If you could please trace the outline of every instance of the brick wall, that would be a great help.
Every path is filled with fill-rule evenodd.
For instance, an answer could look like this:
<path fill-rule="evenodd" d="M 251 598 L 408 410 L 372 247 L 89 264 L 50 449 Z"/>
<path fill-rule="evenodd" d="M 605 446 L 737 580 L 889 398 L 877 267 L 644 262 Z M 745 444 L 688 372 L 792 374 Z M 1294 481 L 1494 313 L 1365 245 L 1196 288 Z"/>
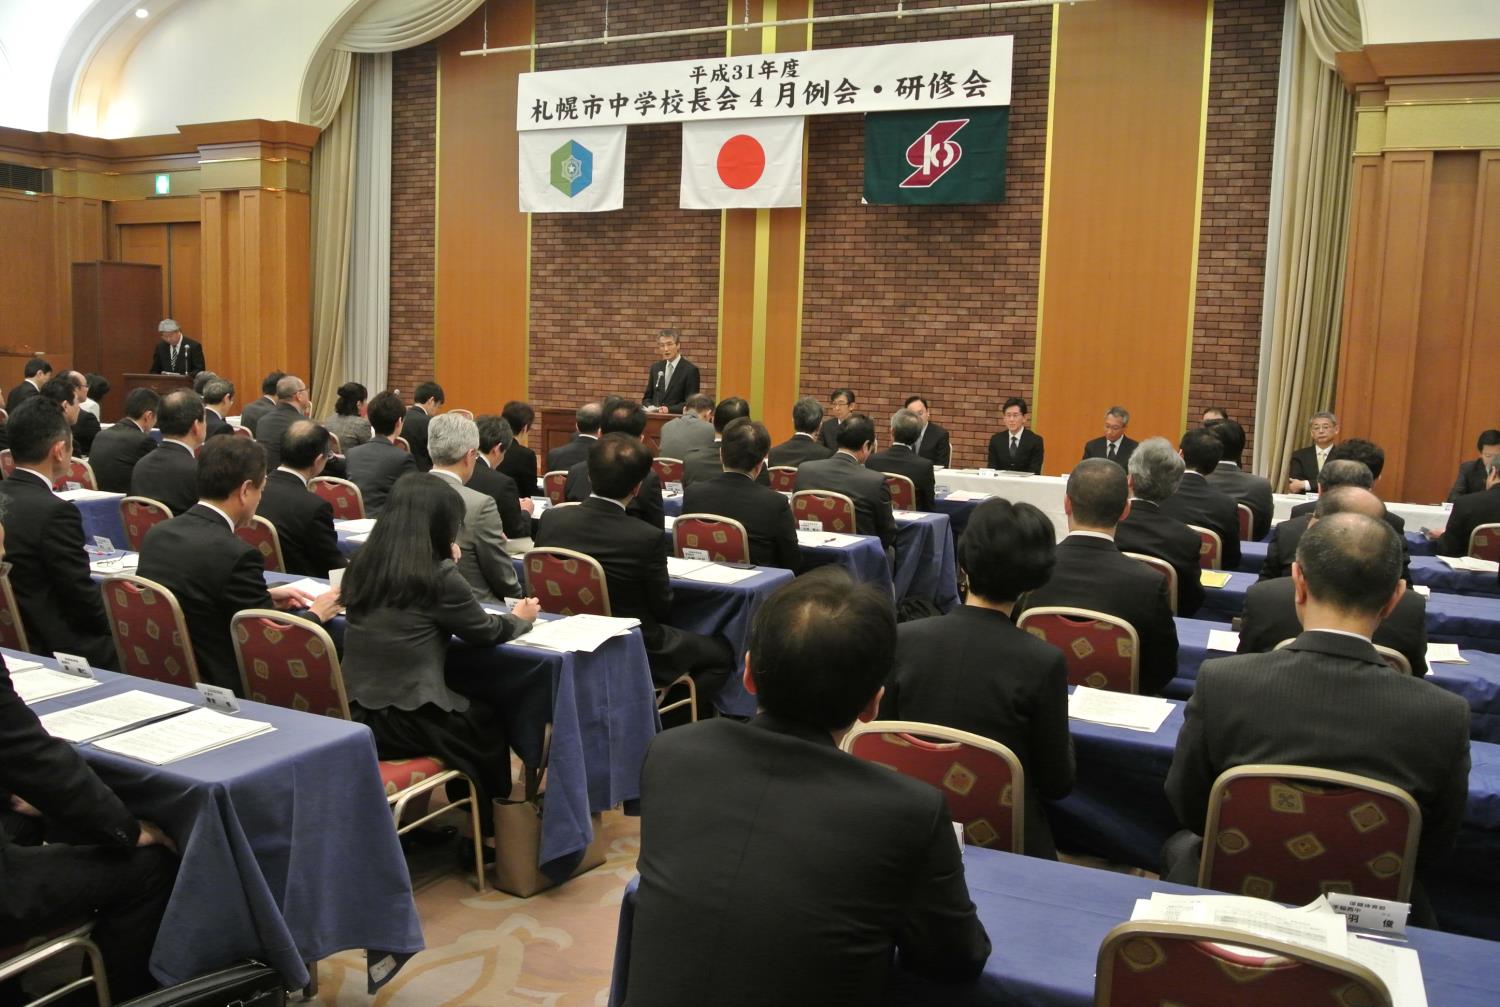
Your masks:
<path fill-rule="evenodd" d="M 956 466 L 981 466 L 986 439 L 999 427 L 997 403 L 1010 394 L 1032 395 L 1052 13 L 1044 9 L 892 21 L 858 22 L 815 29 L 815 48 L 931 40 L 979 34 L 1014 34 L 1015 45 L 1005 204 L 944 207 L 863 206 L 863 117 L 819 116 L 808 118 L 810 160 L 800 389 L 825 401 L 833 387 L 853 385 L 861 408 L 872 415 L 880 432 L 907 394 L 925 394 L 937 420 L 952 432 Z M 826 0 L 816 5 L 819 15 L 879 9 L 889 4 Z"/>
<path fill-rule="evenodd" d="M 1189 420 L 1194 422 L 1208 405 L 1222 406 L 1253 435 L 1277 91 L 1283 3 L 1279 0 L 1217 0 L 1215 7 L 1194 335 L 1190 379 Z"/>
<path fill-rule="evenodd" d="M 435 139 L 436 117 L 437 50 L 433 44 L 394 53 L 393 67 L 390 346 L 388 384 L 409 395 L 417 384 L 433 379 L 435 361 L 433 348 L 436 144 Z"/>

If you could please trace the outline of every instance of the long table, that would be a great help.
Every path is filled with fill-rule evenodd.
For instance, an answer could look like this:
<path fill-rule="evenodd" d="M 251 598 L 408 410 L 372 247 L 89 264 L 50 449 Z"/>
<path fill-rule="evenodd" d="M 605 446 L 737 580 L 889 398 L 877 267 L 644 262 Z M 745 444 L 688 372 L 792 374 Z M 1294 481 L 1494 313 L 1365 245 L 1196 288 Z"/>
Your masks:
<path fill-rule="evenodd" d="M 968 890 L 993 946 L 980 978 L 969 984 L 936 984 L 893 966 L 884 1004 L 947 1007 L 1022 1005 L 1029 1007 L 1088 1007 L 1093 1004 L 1097 951 L 1109 929 L 1129 919 L 1135 902 L 1157 892 L 1193 895 L 1201 890 L 1154 880 L 966 846 L 963 864 Z M 1435 1007 L 1489 1007 L 1494 1003 L 1495 977 L 1500 970 L 1500 944 L 1413 927 L 1407 933 L 1408 945 L 1419 953 L 1428 1002 Z M 628 966 L 639 877 L 628 884 L 620 914 L 610 1007 L 623 1004 L 629 981 Z M 712 1002 L 712 991 L 705 990 L 704 1002 Z"/>
<path fill-rule="evenodd" d="M 1412 584 L 1425 587 L 1435 592 L 1483 597 L 1500 597 L 1500 579 L 1497 574 L 1455 570 L 1436 556 L 1412 550 L 1410 568 Z M 1269 546 L 1269 542 L 1242 542 L 1239 571 L 1258 575 L 1265 560 Z M 1408 545 L 1413 536 L 1407 535 Z"/>
<path fill-rule="evenodd" d="M 85 542 L 91 546 L 97 536 L 107 537 L 116 548 L 124 548 L 126 543 L 123 521 L 120 514 L 119 505 L 125 494 L 83 490 L 63 492 L 59 495 L 73 503 L 82 516 Z"/>
<path fill-rule="evenodd" d="M 175 983 L 249 957 L 261 958 L 280 971 L 288 987 L 308 983 L 307 964 L 352 947 L 404 956 L 425 947 L 408 874 L 379 775 L 373 739 L 364 725 L 243 701 L 240 717 L 272 723 L 275 731 L 157 768 L 83 744 L 79 752 L 137 815 L 161 824 L 182 851 L 179 872 L 151 958 L 151 971 L 162 983 Z M 99 686 L 35 704 L 39 716 L 133 690 L 201 703 L 193 690 L 96 670 Z M 7 658 L 35 660 L 56 668 L 51 659 L 5 651 Z"/>

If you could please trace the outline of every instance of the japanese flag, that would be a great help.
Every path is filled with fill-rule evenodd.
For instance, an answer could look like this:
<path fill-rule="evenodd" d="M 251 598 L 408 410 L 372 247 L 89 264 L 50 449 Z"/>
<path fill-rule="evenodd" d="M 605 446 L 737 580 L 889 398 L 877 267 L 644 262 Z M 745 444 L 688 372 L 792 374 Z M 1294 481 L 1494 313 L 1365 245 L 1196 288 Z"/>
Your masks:
<path fill-rule="evenodd" d="M 783 117 L 684 122 L 682 126 L 682 151 L 680 207 L 690 209 L 797 207 L 802 205 L 803 117 Z"/>

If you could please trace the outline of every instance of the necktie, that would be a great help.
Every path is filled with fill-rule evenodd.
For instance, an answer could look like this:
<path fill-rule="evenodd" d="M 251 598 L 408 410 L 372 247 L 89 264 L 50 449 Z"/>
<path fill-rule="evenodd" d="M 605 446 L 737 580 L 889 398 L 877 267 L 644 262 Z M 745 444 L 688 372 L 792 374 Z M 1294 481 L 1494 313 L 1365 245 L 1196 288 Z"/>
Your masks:
<path fill-rule="evenodd" d="M 1011 439 L 1010 451 L 1013 455 L 1018 449 L 1019 437 L 1013 435 Z"/>
<path fill-rule="evenodd" d="M 171 368 L 174 372 L 177 368 L 178 348 L 178 344 L 171 347 Z"/>
<path fill-rule="evenodd" d="M 1114 443 L 1109 443 L 1107 450 L 1107 458 L 1110 460 L 1114 460 L 1116 456 L 1116 451 L 1117 445 Z"/>

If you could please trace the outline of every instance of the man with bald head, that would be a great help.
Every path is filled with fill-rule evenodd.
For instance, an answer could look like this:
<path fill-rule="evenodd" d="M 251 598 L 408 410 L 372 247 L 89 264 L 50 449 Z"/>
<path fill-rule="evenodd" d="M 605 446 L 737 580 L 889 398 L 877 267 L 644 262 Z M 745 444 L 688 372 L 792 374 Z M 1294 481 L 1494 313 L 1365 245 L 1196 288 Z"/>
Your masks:
<path fill-rule="evenodd" d="M 338 547 L 331 504 L 310 490 L 310 481 L 322 474 L 332 451 L 332 438 L 326 428 L 307 420 L 298 420 L 288 428 L 279 445 L 280 465 L 268 474 L 257 513 L 276 526 L 286 573 L 323 578 L 332 570 L 343 568 L 345 561 Z"/>
<path fill-rule="evenodd" d="M 1272 581 L 1272 585 L 1291 584 L 1294 609 L 1303 631 L 1284 649 L 1206 661 L 1199 672 L 1164 789 L 1185 831 L 1169 839 L 1163 851 L 1163 879 L 1194 881 L 1211 788 L 1223 771 L 1248 764 L 1289 764 L 1362 775 L 1400 787 L 1413 797 L 1423 814 L 1417 875 L 1441 857 L 1458 831 L 1468 799 L 1470 710 L 1466 701 L 1415 677 L 1398 674 L 1379 656 L 1370 639 L 1405 597 L 1399 542 L 1369 491 L 1350 488 L 1337 492 L 1337 511 L 1319 500 L 1320 517 L 1300 540 L 1291 579 Z M 1419 887 L 1413 890 L 1414 923 L 1432 926 L 1431 914 Z"/>
<path fill-rule="evenodd" d="M 255 438 L 266 450 L 269 470 L 274 471 L 280 463 L 279 453 L 283 437 L 292 424 L 306 417 L 310 409 L 310 391 L 303 380 L 293 375 L 285 375 L 277 382 L 275 390 L 275 406 L 259 419 L 254 430 Z"/>

